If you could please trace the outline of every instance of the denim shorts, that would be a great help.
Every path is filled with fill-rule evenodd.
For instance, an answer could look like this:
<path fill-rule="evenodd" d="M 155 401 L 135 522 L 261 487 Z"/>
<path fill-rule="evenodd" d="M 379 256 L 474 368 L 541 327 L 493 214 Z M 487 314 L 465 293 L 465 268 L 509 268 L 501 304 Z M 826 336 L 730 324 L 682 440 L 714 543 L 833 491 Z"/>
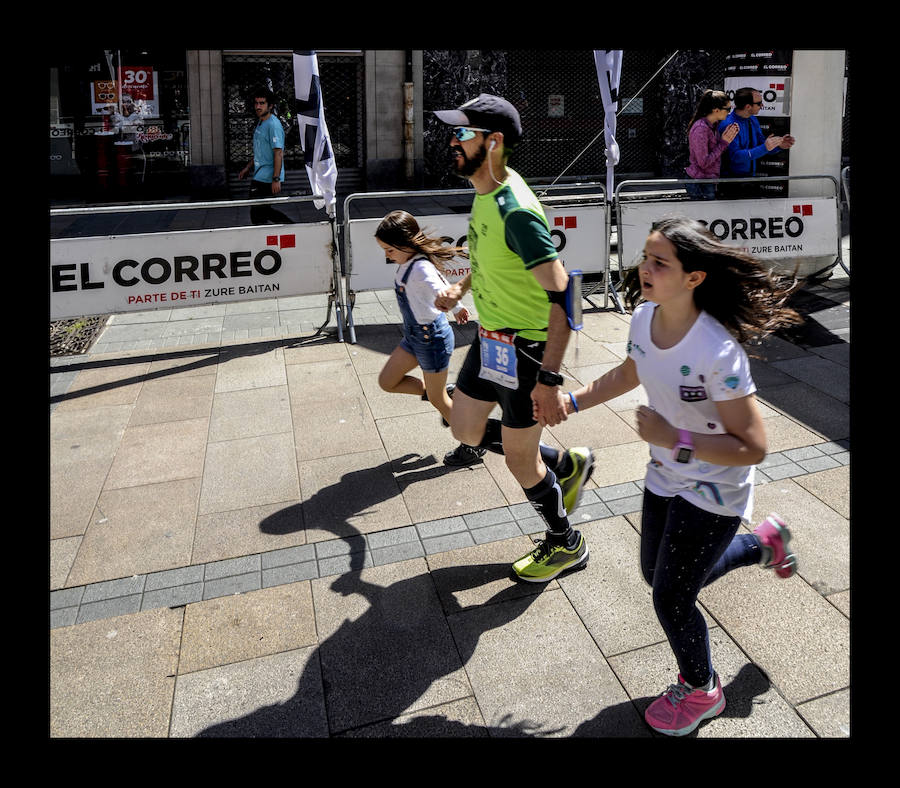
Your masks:
<path fill-rule="evenodd" d="M 431 373 L 444 371 L 449 367 L 450 359 L 455 346 L 453 331 L 446 316 L 442 315 L 429 326 L 403 324 L 403 337 L 399 346 L 405 350 L 415 356 L 422 371 Z"/>

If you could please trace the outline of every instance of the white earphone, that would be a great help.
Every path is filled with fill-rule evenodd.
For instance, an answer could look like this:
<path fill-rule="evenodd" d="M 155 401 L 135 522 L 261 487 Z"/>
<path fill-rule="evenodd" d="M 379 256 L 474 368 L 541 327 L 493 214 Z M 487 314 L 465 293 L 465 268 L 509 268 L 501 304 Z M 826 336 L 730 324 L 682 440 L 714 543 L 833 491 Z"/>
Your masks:
<path fill-rule="evenodd" d="M 488 156 L 487 158 L 490 175 L 493 181 L 498 184 L 502 186 L 502 182 L 497 180 L 493 173 L 492 162 L 492 158 Z M 492 151 L 496 146 L 496 140 L 491 140 L 490 147 L 489 145 L 488 151 Z"/>

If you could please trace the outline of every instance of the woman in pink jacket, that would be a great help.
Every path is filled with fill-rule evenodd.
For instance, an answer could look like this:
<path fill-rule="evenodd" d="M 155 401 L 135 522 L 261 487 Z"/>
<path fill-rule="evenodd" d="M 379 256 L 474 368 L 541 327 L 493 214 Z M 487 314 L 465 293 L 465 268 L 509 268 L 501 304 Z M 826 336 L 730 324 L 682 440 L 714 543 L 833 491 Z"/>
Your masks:
<path fill-rule="evenodd" d="M 719 178 L 722 154 L 737 134 L 739 129 L 736 123 L 726 128 L 721 136 L 716 132 L 717 127 L 727 116 L 731 109 L 731 102 L 726 93 L 722 91 L 706 90 L 701 97 L 693 117 L 688 126 L 688 134 L 690 157 L 690 164 L 685 170 L 688 176 L 698 181 Z M 715 183 L 687 183 L 686 190 L 692 200 L 714 200 L 716 196 Z"/>

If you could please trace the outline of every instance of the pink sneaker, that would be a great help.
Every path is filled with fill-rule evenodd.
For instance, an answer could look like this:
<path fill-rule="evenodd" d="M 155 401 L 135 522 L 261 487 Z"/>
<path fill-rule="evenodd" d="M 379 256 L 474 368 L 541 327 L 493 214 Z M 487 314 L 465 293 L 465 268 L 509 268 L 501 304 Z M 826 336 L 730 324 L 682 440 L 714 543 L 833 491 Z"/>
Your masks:
<path fill-rule="evenodd" d="M 645 720 L 650 727 L 663 734 L 674 736 L 683 736 L 689 734 L 704 720 L 719 715 L 725 707 L 725 699 L 717 673 L 714 689 L 709 692 L 699 689 L 694 689 L 685 683 L 680 673 L 677 684 L 670 685 L 668 689 L 648 707 L 645 713 Z"/>
<path fill-rule="evenodd" d="M 776 573 L 779 577 L 786 578 L 790 577 L 796 573 L 798 565 L 796 555 L 788 551 L 788 547 L 791 537 L 790 531 L 778 515 L 773 513 L 768 516 L 753 532 L 758 538 L 762 544 L 770 549 L 771 555 L 769 562 L 763 568 L 774 568 Z"/>

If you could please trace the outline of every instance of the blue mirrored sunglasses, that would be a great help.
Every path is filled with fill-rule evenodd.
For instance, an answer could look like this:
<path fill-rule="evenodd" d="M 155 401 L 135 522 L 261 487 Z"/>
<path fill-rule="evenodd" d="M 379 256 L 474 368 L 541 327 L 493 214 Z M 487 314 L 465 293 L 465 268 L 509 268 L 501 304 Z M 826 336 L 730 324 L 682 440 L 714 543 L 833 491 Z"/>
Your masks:
<path fill-rule="evenodd" d="M 476 132 L 491 133 L 491 130 L 473 127 L 454 127 L 453 132 L 457 140 L 461 142 L 467 141 L 474 138 Z"/>

